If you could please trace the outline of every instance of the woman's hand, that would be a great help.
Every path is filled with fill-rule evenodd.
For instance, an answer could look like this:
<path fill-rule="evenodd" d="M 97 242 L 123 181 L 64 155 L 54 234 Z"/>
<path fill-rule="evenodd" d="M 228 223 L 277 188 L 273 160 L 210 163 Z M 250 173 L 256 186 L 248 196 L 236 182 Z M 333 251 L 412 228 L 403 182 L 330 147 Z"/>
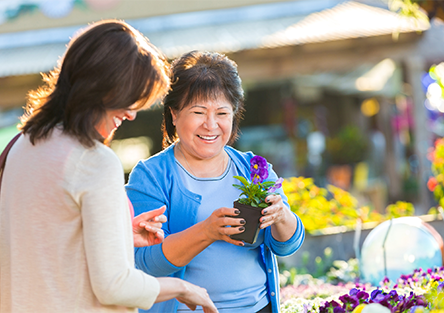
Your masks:
<path fill-rule="evenodd" d="M 163 242 L 164 238 L 164 231 L 161 229 L 162 223 L 166 223 L 167 219 L 165 215 L 162 214 L 166 211 L 166 206 L 162 206 L 161 208 L 146 212 L 139 215 L 134 218 L 132 222 L 134 243 L 134 247 L 141 247 L 158 244 Z"/>
<path fill-rule="evenodd" d="M 218 311 L 208 294 L 206 289 L 200 287 L 180 279 L 171 277 L 161 277 L 156 279 L 158 280 L 160 285 L 160 291 L 155 303 L 169 300 L 175 298 L 180 302 L 188 306 L 191 310 L 195 310 L 197 306 L 202 306 L 204 313 L 217 313 Z"/>
<path fill-rule="evenodd" d="M 194 311 L 198 305 L 202 306 L 204 313 L 217 313 L 218 311 L 208 294 L 206 289 L 200 287 L 184 281 L 186 290 L 181 296 L 177 297 L 178 301 L 185 304 L 189 308 Z"/>
<path fill-rule="evenodd" d="M 166 239 L 162 246 L 163 253 L 168 261 L 177 267 L 182 267 L 186 265 L 200 253 L 217 240 L 222 240 L 235 245 L 244 246 L 242 241 L 232 239 L 228 236 L 235 234 L 239 234 L 245 230 L 243 226 L 246 222 L 241 218 L 235 217 L 240 213 L 238 209 L 222 207 L 216 210 L 206 219 L 180 232 L 171 234 Z"/>
<path fill-rule="evenodd" d="M 213 242 L 218 240 L 222 240 L 232 244 L 237 245 L 244 246 L 244 243 L 242 241 L 231 239 L 230 236 L 231 235 L 242 233 L 245 229 L 243 225 L 245 224 L 245 220 L 241 218 L 235 218 L 240 213 L 239 209 L 222 207 L 214 211 L 207 219 L 203 221 L 203 227 L 209 239 Z"/>
<path fill-rule="evenodd" d="M 269 226 L 272 226 L 272 234 L 275 239 L 282 242 L 287 240 L 291 238 L 296 230 L 297 223 L 294 214 L 284 204 L 280 195 L 270 195 L 266 197 L 266 202 L 271 204 L 270 206 L 262 210 L 263 217 L 261 217 L 260 221 L 261 223 L 260 228 L 263 229 Z"/>

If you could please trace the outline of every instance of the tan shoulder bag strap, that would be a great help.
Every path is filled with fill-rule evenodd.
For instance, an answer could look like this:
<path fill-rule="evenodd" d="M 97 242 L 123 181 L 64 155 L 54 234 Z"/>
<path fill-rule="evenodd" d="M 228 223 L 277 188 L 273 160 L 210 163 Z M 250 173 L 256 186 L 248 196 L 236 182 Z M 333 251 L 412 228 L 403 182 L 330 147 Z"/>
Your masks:
<path fill-rule="evenodd" d="M 6 161 L 7 156 L 14 143 L 17 141 L 22 133 L 19 133 L 11 140 L 3 151 L 0 156 L 0 187 L 1 189 L 1 185 L 3 173 Z"/>

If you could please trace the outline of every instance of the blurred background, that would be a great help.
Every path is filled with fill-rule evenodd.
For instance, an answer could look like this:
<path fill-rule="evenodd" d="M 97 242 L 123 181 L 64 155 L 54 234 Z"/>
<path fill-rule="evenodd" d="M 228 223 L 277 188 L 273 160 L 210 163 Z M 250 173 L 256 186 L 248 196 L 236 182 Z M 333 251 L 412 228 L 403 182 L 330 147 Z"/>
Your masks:
<path fill-rule="evenodd" d="M 413 203 L 418 213 L 426 213 L 435 200 L 425 184 L 431 173 L 427 153 L 436 138 L 444 136 L 444 105 L 441 80 L 444 76 L 444 25 L 439 16 L 442 12 L 434 8 L 427 8 L 433 15 L 430 21 L 414 14 L 394 12 L 384 0 L 303 0 L 289 1 L 255 0 L 196 1 L 186 0 L 0 0 L 0 151 L 17 131 L 16 125 L 25 105 L 27 92 L 41 84 L 41 74 L 52 70 L 64 52 L 71 36 L 91 22 L 109 18 L 123 19 L 147 36 L 171 60 L 194 49 L 222 52 L 237 63 L 246 96 L 246 113 L 241 125 L 241 136 L 234 146 L 241 150 L 251 150 L 266 157 L 281 177 L 313 177 L 318 186 L 334 185 L 351 193 L 361 202 L 370 204 L 374 210 L 382 212 L 390 202 L 408 201 Z M 136 162 L 160 151 L 162 136 L 160 130 L 162 111 L 159 105 L 148 111 L 141 112 L 133 123 L 125 122 L 116 133 L 112 148 L 119 156 L 127 175 Z M 398 9 L 404 9 L 405 1 L 398 1 Z"/>

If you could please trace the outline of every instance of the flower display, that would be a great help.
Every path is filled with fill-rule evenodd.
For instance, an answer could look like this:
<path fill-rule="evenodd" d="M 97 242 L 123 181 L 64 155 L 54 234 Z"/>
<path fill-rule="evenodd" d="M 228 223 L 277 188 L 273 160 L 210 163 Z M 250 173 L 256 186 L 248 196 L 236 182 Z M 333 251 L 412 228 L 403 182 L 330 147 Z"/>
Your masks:
<path fill-rule="evenodd" d="M 295 293 L 292 298 L 284 292 L 286 299 L 281 305 L 281 309 L 282 313 L 295 313 L 299 312 L 312 313 L 370 313 L 374 312 L 383 313 L 444 313 L 444 267 L 425 270 L 418 269 L 409 275 L 401 275 L 392 287 L 390 287 L 391 283 L 387 278 L 380 282 L 381 287 L 370 287 L 367 285 L 357 285 L 345 293 L 340 293 L 331 295 L 327 298 L 318 297 L 313 299 L 305 299 L 302 301 L 298 298 L 299 294 Z"/>
<path fill-rule="evenodd" d="M 363 223 L 372 222 L 379 223 L 389 219 L 404 216 L 412 216 L 415 212 L 414 207 L 411 203 L 399 201 L 394 204 L 387 206 L 385 215 L 371 209 L 369 206 L 359 206 L 357 199 L 348 192 L 329 184 L 326 188 L 322 188 L 315 185 L 313 178 L 297 177 L 291 177 L 283 181 L 282 187 L 287 197 L 292 211 L 296 213 L 301 219 L 306 229 L 309 233 L 315 234 L 324 228 L 338 226 L 344 226 L 348 228 L 353 229 L 359 219 Z"/>
<path fill-rule="evenodd" d="M 240 176 L 233 176 L 242 183 L 242 185 L 236 184 L 232 185 L 242 191 L 238 199 L 239 203 L 249 205 L 255 207 L 264 208 L 270 205 L 264 201 L 268 195 L 276 193 L 277 189 L 281 188 L 283 182 L 282 178 L 277 179 L 276 182 L 270 181 L 266 181 L 269 175 L 268 168 L 268 164 L 266 159 L 257 155 L 252 158 L 250 162 L 250 180 L 248 180 L 244 177 Z"/>

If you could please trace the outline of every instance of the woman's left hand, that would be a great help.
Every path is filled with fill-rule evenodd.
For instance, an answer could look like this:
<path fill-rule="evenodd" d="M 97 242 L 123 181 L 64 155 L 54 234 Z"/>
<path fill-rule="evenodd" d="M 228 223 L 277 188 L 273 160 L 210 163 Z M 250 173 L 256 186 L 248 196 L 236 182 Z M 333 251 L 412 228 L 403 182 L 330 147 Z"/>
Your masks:
<path fill-rule="evenodd" d="M 285 206 L 280 195 L 270 195 L 266 197 L 266 202 L 271 204 L 270 206 L 262 210 L 263 217 L 261 217 L 260 221 L 261 223 L 260 228 L 262 229 L 285 220 L 286 214 L 288 210 Z"/>
<path fill-rule="evenodd" d="M 261 223 L 260 228 L 263 229 L 269 226 L 272 226 L 272 234 L 275 239 L 279 241 L 285 241 L 291 238 L 296 230 L 296 219 L 293 213 L 284 204 L 280 195 L 270 195 L 266 197 L 266 202 L 271 204 L 270 206 L 262 210 L 263 217 L 261 217 L 260 221 Z"/>
<path fill-rule="evenodd" d="M 162 214 L 166 211 L 166 206 L 162 206 L 161 208 L 146 212 L 139 215 L 134 218 L 132 222 L 134 243 L 134 247 L 141 247 L 153 245 L 158 244 L 163 242 L 164 238 L 164 233 L 162 229 L 162 223 L 166 223 L 167 219 L 165 215 Z"/>

